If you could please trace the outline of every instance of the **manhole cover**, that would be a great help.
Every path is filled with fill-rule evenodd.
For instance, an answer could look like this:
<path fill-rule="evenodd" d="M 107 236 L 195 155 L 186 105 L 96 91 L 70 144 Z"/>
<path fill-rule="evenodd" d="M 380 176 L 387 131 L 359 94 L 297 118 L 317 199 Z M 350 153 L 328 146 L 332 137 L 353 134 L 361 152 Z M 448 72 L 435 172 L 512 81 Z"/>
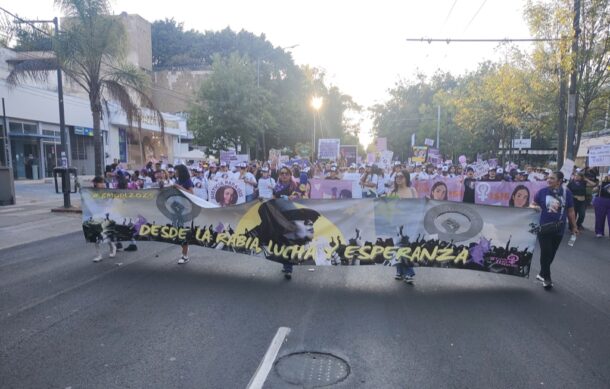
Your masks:
<path fill-rule="evenodd" d="M 339 382 L 345 379 L 350 373 L 350 367 L 346 361 L 332 354 L 315 352 L 300 352 L 287 355 L 279 359 L 275 365 L 275 369 L 278 375 L 286 382 L 296 385 L 301 385 L 307 388 L 312 388 L 328 386 Z"/>

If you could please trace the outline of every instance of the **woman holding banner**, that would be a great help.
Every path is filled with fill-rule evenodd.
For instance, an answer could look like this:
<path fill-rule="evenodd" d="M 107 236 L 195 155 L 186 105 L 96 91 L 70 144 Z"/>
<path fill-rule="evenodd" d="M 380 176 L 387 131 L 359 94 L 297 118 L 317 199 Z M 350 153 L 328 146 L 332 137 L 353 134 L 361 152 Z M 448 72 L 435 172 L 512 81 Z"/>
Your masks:
<path fill-rule="evenodd" d="M 537 207 L 541 212 L 539 221 L 540 227 L 538 234 L 538 238 L 540 246 L 540 272 L 536 277 L 537 280 L 542 281 L 544 289 L 549 289 L 553 287 L 550 268 L 562 239 L 565 229 L 566 219 L 569 219 L 570 224 L 570 228 L 573 234 L 578 234 L 579 232 L 576 226 L 573 198 L 572 194 L 569 190 L 562 187 L 564 176 L 562 172 L 555 172 L 550 174 L 547 179 L 547 186 L 539 190 L 534 199 L 533 205 Z"/>

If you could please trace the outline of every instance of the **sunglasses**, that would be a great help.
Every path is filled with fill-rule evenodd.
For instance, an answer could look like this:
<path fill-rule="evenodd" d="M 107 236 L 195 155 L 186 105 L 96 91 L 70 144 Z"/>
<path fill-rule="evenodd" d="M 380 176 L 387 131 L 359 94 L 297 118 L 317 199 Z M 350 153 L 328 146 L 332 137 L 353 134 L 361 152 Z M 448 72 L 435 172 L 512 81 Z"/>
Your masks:
<path fill-rule="evenodd" d="M 283 171 L 284 172 L 280 172 L 280 175 L 291 175 L 291 172 Z"/>

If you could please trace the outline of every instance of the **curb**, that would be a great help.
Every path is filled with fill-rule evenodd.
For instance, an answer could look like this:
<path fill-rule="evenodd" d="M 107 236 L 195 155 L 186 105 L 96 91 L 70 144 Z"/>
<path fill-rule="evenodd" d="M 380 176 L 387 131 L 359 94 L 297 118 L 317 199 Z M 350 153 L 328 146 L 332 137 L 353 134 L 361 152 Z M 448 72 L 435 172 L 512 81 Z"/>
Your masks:
<path fill-rule="evenodd" d="M 82 213 L 82 209 L 78 207 L 71 207 L 69 208 L 60 207 L 56 208 L 52 208 L 51 211 L 51 212 L 58 213 L 75 213 L 80 214 Z"/>

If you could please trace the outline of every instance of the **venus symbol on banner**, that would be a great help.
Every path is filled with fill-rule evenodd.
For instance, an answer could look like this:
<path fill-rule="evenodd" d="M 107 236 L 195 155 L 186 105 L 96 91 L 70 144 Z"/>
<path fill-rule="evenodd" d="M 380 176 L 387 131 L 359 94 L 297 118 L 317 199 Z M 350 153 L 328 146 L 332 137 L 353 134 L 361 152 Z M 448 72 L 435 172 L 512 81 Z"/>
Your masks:
<path fill-rule="evenodd" d="M 487 199 L 491 189 L 489 184 L 482 182 L 484 183 L 480 183 L 477 187 L 477 196 L 478 194 L 480 200 L 483 201 Z"/>

